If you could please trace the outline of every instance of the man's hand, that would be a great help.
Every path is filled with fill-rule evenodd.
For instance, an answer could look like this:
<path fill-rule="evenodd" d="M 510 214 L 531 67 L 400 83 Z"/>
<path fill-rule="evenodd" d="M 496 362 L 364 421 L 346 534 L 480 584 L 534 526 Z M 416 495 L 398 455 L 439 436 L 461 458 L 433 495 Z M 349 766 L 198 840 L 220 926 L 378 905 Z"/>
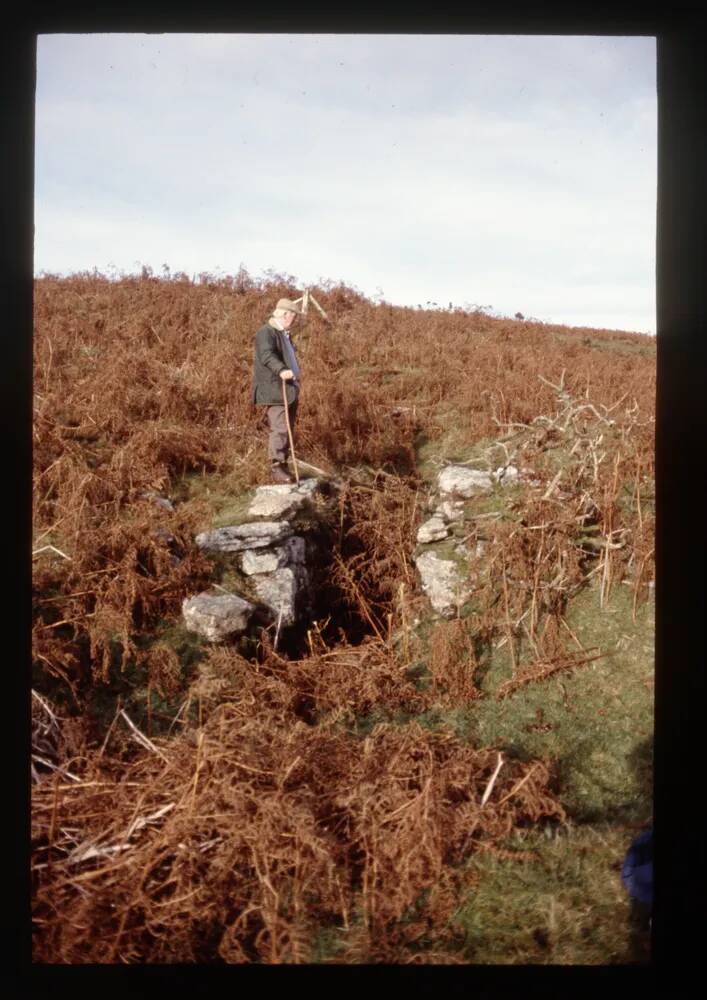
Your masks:
<path fill-rule="evenodd" d="M 289 369 L 283 369 L 279 374 L 280 378 L 285 381 L 292 380 L 294 377 L 294 373 Z"/>

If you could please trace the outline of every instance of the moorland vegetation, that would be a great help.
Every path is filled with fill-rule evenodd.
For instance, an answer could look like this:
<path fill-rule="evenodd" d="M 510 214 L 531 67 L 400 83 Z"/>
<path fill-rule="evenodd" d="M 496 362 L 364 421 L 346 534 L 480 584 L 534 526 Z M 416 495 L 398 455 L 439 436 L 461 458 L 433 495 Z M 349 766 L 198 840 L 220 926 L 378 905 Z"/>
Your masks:
<path fill-rule="evenodd" d="M 279 297 L 301 295 L 291 275 L 154 275 L 146 268 L 140 276 L 42 276 L 35 281 L 33 465 L 32 864 L 35 961 L 56 963 L 253 962 L 624 962 L 636 959 L 619 871 L 622 853 L 651 815 L 655 346 L 652 338 L 628 332 L 570 328 L 495 316 L 482 309 L 415 309 L 374 302 L 342 282 L 311 289 L 329 318 L 311 310 L 296 335 L 305 383 L 297 434 L 297 453 L 338 480 L 326 614 L 310 624 L 300 644 L 276 649 L 266 628 L 247 644 L 202 642 L 181 624 L 181 600 L 208 585 L 214 568 L 193 537 L 267 476 L 263 426 L 250 401 L 253 335 Z M 521 469 L 525 479 L 467 502 L 460 545 L 483 546 L 483 566 L 470 601 L 449 621 L 432 615 L 411 558 L 438 472 L 449 462 Z"/>

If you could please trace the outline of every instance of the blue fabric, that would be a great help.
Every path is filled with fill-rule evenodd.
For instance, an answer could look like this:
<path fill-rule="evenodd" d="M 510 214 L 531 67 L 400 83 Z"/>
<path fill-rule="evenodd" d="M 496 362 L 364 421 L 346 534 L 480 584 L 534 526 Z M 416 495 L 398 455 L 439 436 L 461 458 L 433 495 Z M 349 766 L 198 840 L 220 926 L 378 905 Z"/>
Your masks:
<path fill-rule="evenodd" d="M 650 829 L 637 837 L 632 843 L 624 859 L 622 870 L 622 880 L 630 896 L 642 903 L 652 905 L 653 867 L 653 831 Z"/>
<path fill-rule="evenodd" d="M 299 382 L 300 371 L 293 345 L 286 331 L 283 331 L 283 336 L 282 338 L 284 347 L 285 361 L 288 367 L 293 373 L 295 382 Z"/>

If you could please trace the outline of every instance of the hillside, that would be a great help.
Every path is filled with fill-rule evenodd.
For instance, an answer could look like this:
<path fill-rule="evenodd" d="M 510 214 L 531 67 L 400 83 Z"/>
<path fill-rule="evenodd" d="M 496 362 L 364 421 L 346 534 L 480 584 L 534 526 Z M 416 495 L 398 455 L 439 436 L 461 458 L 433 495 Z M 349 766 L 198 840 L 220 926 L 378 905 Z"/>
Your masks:
<path fill-rule="evenodd" d="M 243 271 L 231 278 L 141 275 L 112 281 L 98 274 L 38 279 L 35 286 L 34 397 L 33 858 L 35 957 L 44 962 L 624 962 L 644 958 L 618 872 L 628 843 L 651 817 L 655 341 L 639 334 L 578 329 L 489 316 L 482 311 L 407 309 L 374 302 L 341 283 L 312 289 L 329 320 L 311 311 L 295 335 L 305 379 L 296 453 L 338 485 L 320 518 L 331 556 L 319 577 L 319 614 L 275 649 L 267 627 L 239 642 L 208 643 L 184 628 L 181 601 L 214 581 L 214 564 L 193 541 L 203 528 L 230 524 L 267 472 L 264 429 L 250 402 L 253 336 L 278 298 L 302 294 L 287 275 L 256 281 Z M 470 598 L 450 617 L 433 614 L 416 569 L 419 527 L 431 517 L 440 471 L 455 463 L 482 470 L 519 469 L 517 482 L 466 499 L 459 520 L 434 551 L 465 552 L 475 568 Z"/>

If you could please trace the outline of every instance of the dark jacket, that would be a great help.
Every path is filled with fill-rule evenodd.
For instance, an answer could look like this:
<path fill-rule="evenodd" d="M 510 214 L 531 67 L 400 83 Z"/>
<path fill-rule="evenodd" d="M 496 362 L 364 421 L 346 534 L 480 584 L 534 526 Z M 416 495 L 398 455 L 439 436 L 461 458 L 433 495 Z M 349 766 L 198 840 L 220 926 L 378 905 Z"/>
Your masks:
<path fill-rule="evenodd" d="M 283 383 L 279 376 L 280 372 L 288 368 L 284 359 L 283 334 L 268 322 L 258 330 L 255 339 L 254 373 L 251 400 L 257 405 L 283 405 L 282 387 Z M 285 383 L 288 403 L 293 403 L 298 397 L 298 387 L 289 380 Z"/>

